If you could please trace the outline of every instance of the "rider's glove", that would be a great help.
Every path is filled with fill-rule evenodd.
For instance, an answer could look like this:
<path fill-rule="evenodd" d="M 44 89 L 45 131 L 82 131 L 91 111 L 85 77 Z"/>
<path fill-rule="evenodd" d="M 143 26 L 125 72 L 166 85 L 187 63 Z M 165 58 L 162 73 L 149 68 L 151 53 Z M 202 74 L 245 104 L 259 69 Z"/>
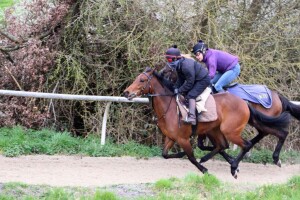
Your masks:
<path fill-rule="evenodd" d="M 175 88 L 174 90 L 174 94 L 177 95 L 178 95 L 179 91 L 178 92 L 178 88 Z"/>

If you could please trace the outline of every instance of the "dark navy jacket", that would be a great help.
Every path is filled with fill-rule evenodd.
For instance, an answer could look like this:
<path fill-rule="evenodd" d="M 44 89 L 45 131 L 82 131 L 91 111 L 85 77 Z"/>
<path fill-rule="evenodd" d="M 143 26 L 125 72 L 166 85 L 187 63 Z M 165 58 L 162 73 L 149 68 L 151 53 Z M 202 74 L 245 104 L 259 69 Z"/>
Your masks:
<path fill-rule="evenodd" d="M 176 68 L 177 74 L 177 81 L 175 85 L 176 88 L 178 88 L 179 93 L 186 93 L 190 91 L 193 87 L 195 83 L 195 82 L 199 81 L 205 78 L 207 78 L 208 74 L 208 73 L 207 69 L 203 67 L 200 63 L 193 60 L 194 59 L 186 58 L 182 58 Z"/>

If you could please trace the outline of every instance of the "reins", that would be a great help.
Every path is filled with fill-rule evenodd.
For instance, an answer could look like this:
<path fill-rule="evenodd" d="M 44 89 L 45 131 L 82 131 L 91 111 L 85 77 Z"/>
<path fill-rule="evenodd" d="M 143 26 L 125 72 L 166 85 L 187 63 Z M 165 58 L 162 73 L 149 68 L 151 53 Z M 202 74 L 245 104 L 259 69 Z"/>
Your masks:
<path fill-rule="evenodd" d="M 143 92 L 149 85 L 149 88 L 148 93 L 144 93 L 149 99 L 150 103 L 151 101 L 151 105 L 154 109 L 153 101 L 152 99 L 153 97 L 164 96 L 173 96 L 170 99 L 168 106 L 166 110 L 162 116 L 157 119 L 157 121 L 158 121 L 163 118 L 165 118 L 166 114 L 168 111 L 170 107 L 174 94 L 150 94 L 151 90 L 151 86 L 150 82 L 153 77 L 153 74 L 150 75 L 150 76 L 145 72 L 142 73 L 148 78 L 148 80 L 144 87 L 141 89 L 141 93 L 143 93 Z"/>

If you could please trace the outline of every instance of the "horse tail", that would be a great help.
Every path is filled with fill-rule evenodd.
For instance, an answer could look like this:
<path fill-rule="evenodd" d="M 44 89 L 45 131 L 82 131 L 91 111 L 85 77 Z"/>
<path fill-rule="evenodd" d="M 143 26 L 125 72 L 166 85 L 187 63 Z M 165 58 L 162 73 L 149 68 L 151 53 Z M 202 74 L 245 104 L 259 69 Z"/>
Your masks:
<path fill-rule="evenodd" d="M 274 129 L 274 128 L 280 130 L 286 130 L 288 127 L 290 120 L 290 115 L 288 112 L 284 112 L 279 115 L 280 116 L 274 117 L 273 117 L 265 115 L 252 107 L 252 106 L 248 104 L 248 105 L 250 112 L 250 117 L 249 121 L 255 122 L 259 122 L 258 123 L 268 127 Z"/>
<path fill-rule="evenodd" d="M 300 121 L 300 105 L 298 105 L 294 104 L 287 99 L 287 98 L 280 94 L 279 93 L 279 97 L 282 103 L 282 111 L 287 111 L 294 117 L 298 120 Z"/>

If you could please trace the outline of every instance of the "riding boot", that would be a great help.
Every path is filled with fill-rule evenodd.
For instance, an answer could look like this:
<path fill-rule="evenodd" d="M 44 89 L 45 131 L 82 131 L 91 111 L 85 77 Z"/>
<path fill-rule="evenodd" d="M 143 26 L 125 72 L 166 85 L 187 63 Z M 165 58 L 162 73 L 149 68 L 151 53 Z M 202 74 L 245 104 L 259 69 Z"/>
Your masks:
<path fill-rule="evenodd" d="M 195 99 L 189 99 L 189 111 L 187 119 L 184 121 L 187 123 L 191 123 L 192 125 L 196 125 L 196 114 L 195 116 L 196 110 L 195 111 L 196 107 L 196 103 Z"/>
<path fill-rule="evenodd" d="M 211 84 L 210 86 L 212 90 L 212 94 L 215 94 L 219 92 L 215 89 L 214 84 Z"/>

